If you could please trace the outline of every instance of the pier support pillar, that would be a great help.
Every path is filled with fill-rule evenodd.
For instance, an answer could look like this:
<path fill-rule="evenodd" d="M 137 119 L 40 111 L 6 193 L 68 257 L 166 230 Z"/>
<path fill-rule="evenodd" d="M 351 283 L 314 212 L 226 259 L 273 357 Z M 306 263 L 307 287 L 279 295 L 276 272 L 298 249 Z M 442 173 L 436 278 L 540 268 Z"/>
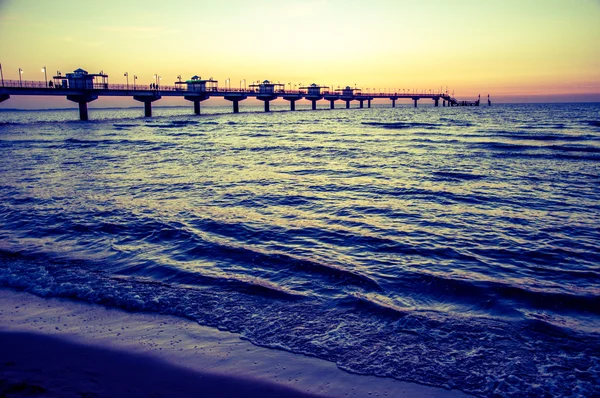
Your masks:
<path fill-rule="evenodd" d="M 317 101 L 316 100 L 312 100 L 311 102 L 312 106 L 311 105 L 312 110 L 316 110 L 317 109 L 316 104 Z"/>
<path fill-rule="evenodd" d="M 443 105 L 441 106 L 445 107 L 446 106 L 446 102 L 444 99 L 442 102 Z"/>
<path fill-rule="evenodd" d="M 78 103 L 80 120 L 85 121 L 89 120 L 88 113 L 87 103 L 96 100 L 98 97 L 94 95 L 67 95 L 67 100 Z"/>
<path fill-rule="evenodd" d="M 434 102 L 436 108 L 437 107 L 439 106 L 439 98 L 434 98 Z"/>
<path fill-rule="evenodd" d="M 396 100 L 394 99 L 390 100 L 392 101 L 392 108 L 395 108 L 396 104 Z"/>
<path fill-rule="evenodd" d="M 414 107 L 417 108 L 417 106 L 418 98 L 413 98 L 414 102 Z"/>
<path fill-rule="evenodd" d="M 264 102 L 264 112 L 270 112 L 270 101 L 271 101 L 277 98 L 277 96 L 275 95 L 260 95 L 255 98 Z"/>
<path fill-rule="evenodd" d="M 291 111 L 295 111 L 296 109 L 295 102 L 301 99 L 302 97 L 298 95 L 291 94 L 289 95 L 284 95 L 283 98 L 284 100 L 289 101 L 290 101 L 290 109 Z"/>
<path fill-rule="evenodd" d="M 368 99 L 367 106 L 368 104 L 368 108 L 371 108 L 371 99 Z"/>
<path fill-rule="evenodd" d="M 200 115 L 200 102 L 201 102 L 209 98 L 207 95 L 193 95 L 189 96 L 184 96 L 184 100 L 192 101 L 194 106 L 194 114 L 199 115 Z"/>
<path fill-rule="evenodd" d="M 89 120 L 88 114 L 87 103 L 88 102 L 82 101 L 78 103 L 80 119 L 81 121 L 85 121 Z"/>
<path fill-rule="evenodd" d="M 239 102 L 248 98 L 244 95 L 227 95 L 223 97 L 225 98 L 224 99 L 232 102 L 233 104 L 233 113 L 239 113 Z"/>
<path fill-rule="evenodd" d="M 364 100 L 359 100 L 359 108 L 361 108 L 362 110 L 363 106 Z"/>
<path fill-rule="evenodd" d="M 335 100 L 330 100 L 330 109 L 334 109 L 335 107 Z"/>
<path fill-rule="evenodd" d="M 350 107 L 350 100 L 348 100 L 344 101 L 346 102 L 346 109 L 349 109 Z"/>
<path fill-rule="evenodd" d="M 134 100 L 139 101 L 144 103 L 144 109 L 145 117 L 151 117 L 152 115 L 152 108 L 151 106 L 152 102 L 159 100 L 161 97 L 159 94 L 155 93 L 156 94 L 133 96 Z"/>

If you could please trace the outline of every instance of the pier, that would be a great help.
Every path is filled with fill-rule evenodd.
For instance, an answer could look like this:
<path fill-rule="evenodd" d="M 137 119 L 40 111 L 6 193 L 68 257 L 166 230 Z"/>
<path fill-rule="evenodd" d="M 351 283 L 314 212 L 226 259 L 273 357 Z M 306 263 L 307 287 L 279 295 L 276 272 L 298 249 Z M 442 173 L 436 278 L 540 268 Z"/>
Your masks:
<path fill-rule="evenodd" d="M 379 93 L 363 93 L 361 89 L 349 87 L 335 89 L 314 84 L 294 90 L 285 90 L 285 85 L 266 80 L 252 84 L 247 88 L 218 87 L 218 81 L 211 79 L 202 79 L 195 75 L 185 82 L 180 79 L 171 86 L 159 84 L 159 80 L 156 76 L 156 82 L 149 85 L 137 85 L 135 77 L 133 84 L 129 84 L 129 76 L 127 84 L 108 84 L 108 74 L 91 74 L 81 68 L 63 76 L 59 74 L 48 81 L 3 80 L 0 89 L 0 102 L 8 100 L 11 95 L 50 96 L 62 96 L 78 104 L 80 120 L 88 120 L 88 104 L 102 96 L 111 96 L 130 97 L 144 104 L 144 116 L 152 117 L 152 103 L 164 97 L 181 97 L 193 103 L 193 112 L 199 116 L 202 102 L 213 97 L 219 97 L 232 102 L 233 113 L 239 113 L 239 103 L 249 98 L 255 98 L 264 102 L 264 112 L 270 112 L 270 101 L 280 98 L 290 102 L 290 110 L 294 112 L 296 102 L 302 99 L 310 101 L 312 110 L 316 109 L 317 101 L 325 100 L 330 102 L 330 109 L 335 109 L 335 101 L 343 101 L 349 110 L 352 101 L 357 101 L 360 109 L 364 107 L 365 101 L 369 109 L 374 99 L 390 99 L 392 108 L 396 106 L 396 101 L 400 99 L 411 99 L 416 108 L 419 100 L 431 99 L 436 107 L 441 103 L 445 106 L 479 106 L 480 99 L 473 101 L 459 101 L 445 92 L 410 91 Z"/>

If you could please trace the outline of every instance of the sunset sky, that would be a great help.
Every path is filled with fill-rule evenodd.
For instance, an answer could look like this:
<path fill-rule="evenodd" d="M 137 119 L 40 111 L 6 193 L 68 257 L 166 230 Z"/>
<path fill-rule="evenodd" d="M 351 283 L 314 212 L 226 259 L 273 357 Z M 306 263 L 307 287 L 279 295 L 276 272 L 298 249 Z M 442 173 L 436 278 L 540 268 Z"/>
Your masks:
<path fill-rule="evenodd" d="M 199 0 L 145 1 L 0 0 L 0 61 L 5 79 L 18 79 L 18 68 L 22 68 L 24 80 L 44 80 L 42 67 L 47 66 L 51 77 L 57 70 L 65 73 L 81 67 L 95 74 L 101 70 L 109 75 L 109 83 L 125 83 L 124 72 L 138 76 L 138 84 L 150 84 L 155 73 L 163 77 L 162 84 L 172 84 L 180 73 L 185 79 L 195 74 L 216 79 L 222 84 L 230 77 L 232 87 L 238 87 L 243 78 L 248 82 L 267 79 L 284 83 L 316 83 L 335 86 L 356 85 L 362 88 L 439 89 L 448 87 L 460 99 L 468 99 L 481 93 L 505 102 L 538 99 L 564 98 L 600 101 L 600 0 L 433 0 L 415 1 L 393 0 L 277 0 Z M 15 107 L 22 102 L 14 97 L 0 106 Z"/>

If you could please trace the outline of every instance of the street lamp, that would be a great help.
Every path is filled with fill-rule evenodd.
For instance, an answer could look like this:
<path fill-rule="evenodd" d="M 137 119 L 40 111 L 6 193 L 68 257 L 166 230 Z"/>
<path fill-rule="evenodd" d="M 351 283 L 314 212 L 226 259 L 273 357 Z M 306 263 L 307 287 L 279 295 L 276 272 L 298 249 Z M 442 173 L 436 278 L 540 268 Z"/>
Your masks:
<path fill-rule="evenodd" d="M 20 67 L 19 69 L 19 75 L 20 87 L 22 87 L 22 76 L 21 78 L 23 71 Z"/>
<path fill-rule="evenodd" d="M 153 76 L 155 79 L 155 83 L 157 87 L 158 85 L 158 76 L 159 75 L 155 74 Z"/>
<path fill-rule="evenodd" d="M 127 81 L 126 85 L 126 89 L 128 90 L 129 89 L 128 86 L 128 72 L 125 72 L 124 75 L 126 78 L 126 83 Z"/>
<path fill-rule="evenodd" d="M 226 82 L 226 89 L 229 89 L 230 87 L 230 78 L 227 78 L 225 84 Z"/>
<path fill-rule="evenodd" d="M 44 72 L 45 78 L 45 82 L 47 88 L 48 86 L 47 74 L 46 67 L 44 66 L 41 71 Z"/>
<path fill-rule="evenodd" d="M 3 75 L 2 66 L 0 62 L 0 76 L 2 83 L 2 87 L 4 87 L 4 82 Z"/>
<path fill-rule="evenodd" d="M 177 77 L 179 82 L 181 83 L 182 77 L 181 79 L 181 75 L 178 75 Z"/>
<path fill-rule="evenodd" d="M 137 77 L 138 76 L 134 75 L 133 90 L 137 89 L 135 88 Z"/>

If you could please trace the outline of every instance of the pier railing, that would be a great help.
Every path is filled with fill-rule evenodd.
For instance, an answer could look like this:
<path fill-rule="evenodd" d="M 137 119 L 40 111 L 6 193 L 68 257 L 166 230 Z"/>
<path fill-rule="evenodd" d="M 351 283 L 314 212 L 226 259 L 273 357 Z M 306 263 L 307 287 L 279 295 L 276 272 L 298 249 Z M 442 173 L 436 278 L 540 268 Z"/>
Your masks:
<path fill-rule="evenodd" d="M 180 92 L 188 92 L 187 88 L 180 85 L 159 85 L 155 87 L 155 85 L 94 83 L 91 90 L 109 90 L 132 91 L 157 91 Z M 393 92 L 367 92 L 359 91 L 354 93 L 353 96 L 358 96 L 376 98 L 389 98 L 392 96 L 401 98 L 422 97 L 441 97 L 450 98 L 449 94 L 442 92 L 425 92 L 420 90 L 416 90 L 412 92 L 401 92 L 397 91 Z M 54 90 L 75 89 L 56 84 L 50 85 L 50 83 L 45 81 L 9 80 L 4 80 L 0 87 L 15 88 L 56 89 Z M 257 90 L 244 88 L 222 87 L 209 87 L 205 89 L 207 93 L 237 93 L 254 95 L 255 94 L 262 94 Z M 307 90 L 290 90 L 281 89 L 273 91 L 273 94 L 284 95 L 284 94 L 295 95 L 307 95 Z M 320 95 L 342 95 L 341 91 L 329 90 L 323 90 Z"/>

